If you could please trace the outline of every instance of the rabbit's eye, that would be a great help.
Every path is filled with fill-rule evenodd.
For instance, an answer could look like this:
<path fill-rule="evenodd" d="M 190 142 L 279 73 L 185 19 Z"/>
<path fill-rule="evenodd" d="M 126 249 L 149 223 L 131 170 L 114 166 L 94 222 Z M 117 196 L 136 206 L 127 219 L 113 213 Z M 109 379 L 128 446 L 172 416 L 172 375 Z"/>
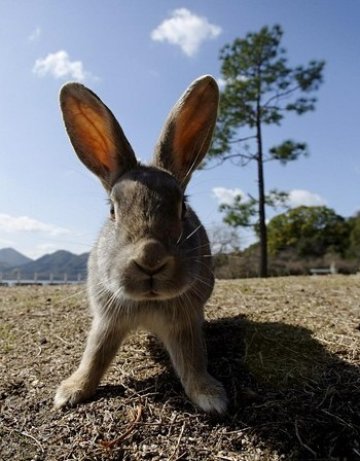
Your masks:
<path fill-rule="evenodd" d="M 110 207 L 110 218 L 111 220 L 115 220 L 115 209 L 113 204 L 111 204 Z"/>

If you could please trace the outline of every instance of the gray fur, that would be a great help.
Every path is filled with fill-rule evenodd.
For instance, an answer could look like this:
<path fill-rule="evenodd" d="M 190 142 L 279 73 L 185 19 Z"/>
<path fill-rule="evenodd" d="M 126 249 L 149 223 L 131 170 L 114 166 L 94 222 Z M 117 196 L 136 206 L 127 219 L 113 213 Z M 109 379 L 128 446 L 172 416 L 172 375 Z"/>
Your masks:
<path fill-rule="evenodd" d="M 137 328 L 145 328 L 159 337 L 168 351 L 175 369 L 189 398 L 205 411 L 222 413 L 226 408 L 227 400 L 223 386 L 207 373 L 205 348 L 202 336 L 203 306 L 211 294 L 214 282 L 211 266 L 209 242 L 204 228 L 195 213 L 188 205 L 184 208 L 184 190 L 192 172 L 206 154 L 216 120 L 218 97 L 217 84 L 211 76 L 204 76 L 193 82 L 169 115 L 157 146 L 151 167 L 140 165 L 114 116 L 98 97 L 81 85 L 69 84 L 62 88 L 60 97 L 66 128 L 80 160 L 99 177 L 107 191 L 114 208 L 114 217 L 106 222 L 90 255 L 88 269 L 88 293 L 93 319 L 82 360 L 77 370 L 59 386 L 55 398 L 55 407 L 77 403 L 90 397 L 95 391 L 102 377 L 126 335 Z"/>

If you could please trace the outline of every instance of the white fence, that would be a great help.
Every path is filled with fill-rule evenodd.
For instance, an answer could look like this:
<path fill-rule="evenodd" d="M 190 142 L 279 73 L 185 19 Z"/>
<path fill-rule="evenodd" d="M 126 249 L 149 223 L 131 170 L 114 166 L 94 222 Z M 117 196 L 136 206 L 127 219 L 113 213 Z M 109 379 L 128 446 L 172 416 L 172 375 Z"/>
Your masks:
<path fill-rule="evenodd" d="M 50 274 L 39 274 L 35 272 L 32 277 L 22 276 L 21 272 L 18 271 L 14 274 L 8 274 L 0 272 L 0 285 L 3 286 L 35 285 L 49 285 L 72 284 L 79 284 L 83 283 L 86 279 L 86 274 L 79 273 L 75 276 L 77 277 L 71 276 L 66 272 L 61 274 L 48 273 Z"/>

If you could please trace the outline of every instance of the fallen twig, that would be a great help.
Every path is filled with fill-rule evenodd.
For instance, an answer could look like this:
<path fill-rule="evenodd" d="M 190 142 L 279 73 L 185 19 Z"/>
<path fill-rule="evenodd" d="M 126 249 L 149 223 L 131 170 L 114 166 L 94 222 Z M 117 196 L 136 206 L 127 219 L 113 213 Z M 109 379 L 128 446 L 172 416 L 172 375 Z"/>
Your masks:
<path fill-rule="evenodd" d="M 295 420 L 295 433 L 298 440 L 301 446 L 303 447 L 311 453 L 315 458 L 317 457 L 317 453 L 306 444 L 303 442 L 300 436 L 297 420 Z"/>
<path fill-rule="evenodd" d="M 8 426 L 3 426 L 7 431 L 11 432 L 15 432 L 25 437 L 32 439 L 44 454 L 44 449 L 39 441 L 35 437 L 28 433 L 24 431 L 22 431 L 12 428 L 6 427 Z"/>
<path fill-rule="evenodd" d="M 184 420 L 182 427 L 180 431 L 180 434 L 177 441 L 175 448 L 172 454 L 169 459 L 169 461 L 173 460 L 175 457 L 177 451 L 179 447 L 182 436 L 184 431 L 185 426 L 185 422 Z M 181 458 L 183 455 L 182 453 Z M 176 458 L 179 459 L 179 458 L 180 457 Z"/>
<path fill-rule="evenodd" d="M 139 422 L 142 412 L 142 406 L 138 406 L 136 416 L 133 422 L 131 423 L 129 428 L 125 432 L 115 439 L 110 441 L 102 441 L 100 442 L 102 446 L 106 449 L 112 449 L 113 447 L 121 442 L 127 438 L 136 427 L 138 422 Z"/>

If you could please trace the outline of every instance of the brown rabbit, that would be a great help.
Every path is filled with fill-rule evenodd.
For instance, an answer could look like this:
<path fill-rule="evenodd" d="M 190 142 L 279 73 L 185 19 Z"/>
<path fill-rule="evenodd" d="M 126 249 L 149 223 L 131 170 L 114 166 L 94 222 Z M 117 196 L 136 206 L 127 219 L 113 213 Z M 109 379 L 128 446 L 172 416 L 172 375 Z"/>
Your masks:
<path fill-rule="evenodd" d="M 93 316 L 92 326 L 87 339 L 87 344 L 79 367 L 71 376 L 60 384 L 55 397 L 55 407 L 78 403 L 94 394 L 99 382 L 125 337 L 131 331 L 140 327 L 149 330 L 161 339 L 169 353 L 174 367 L 187 394 L 194 403 L 207 412 L 225 412 L 227 400 L 223 385 L 207 373 L 205 348 L 202 337 L 203 307 L 212 292 L 214 281 L 211 266 L 209 242 L 205 231 L 194 211 L 188 206 L 184 192 L 192 172 L 199 164 L 209 148 L 217 116 L 219 92 L 216 82 L 211 76 L 203 76 L 193 82 L 170 112 L 157 145 L 152 162 L 148 167 L 140 164 L 115 117 L 96 95 L 81 84 L 68 83 L 61 89 L 60 100 L 66 128 L 73 146 L 81 161 L 99 177 L 109 196 L 110 202 L 110 214 L 90 255 L 88 266 L 88 295 Z"/>

